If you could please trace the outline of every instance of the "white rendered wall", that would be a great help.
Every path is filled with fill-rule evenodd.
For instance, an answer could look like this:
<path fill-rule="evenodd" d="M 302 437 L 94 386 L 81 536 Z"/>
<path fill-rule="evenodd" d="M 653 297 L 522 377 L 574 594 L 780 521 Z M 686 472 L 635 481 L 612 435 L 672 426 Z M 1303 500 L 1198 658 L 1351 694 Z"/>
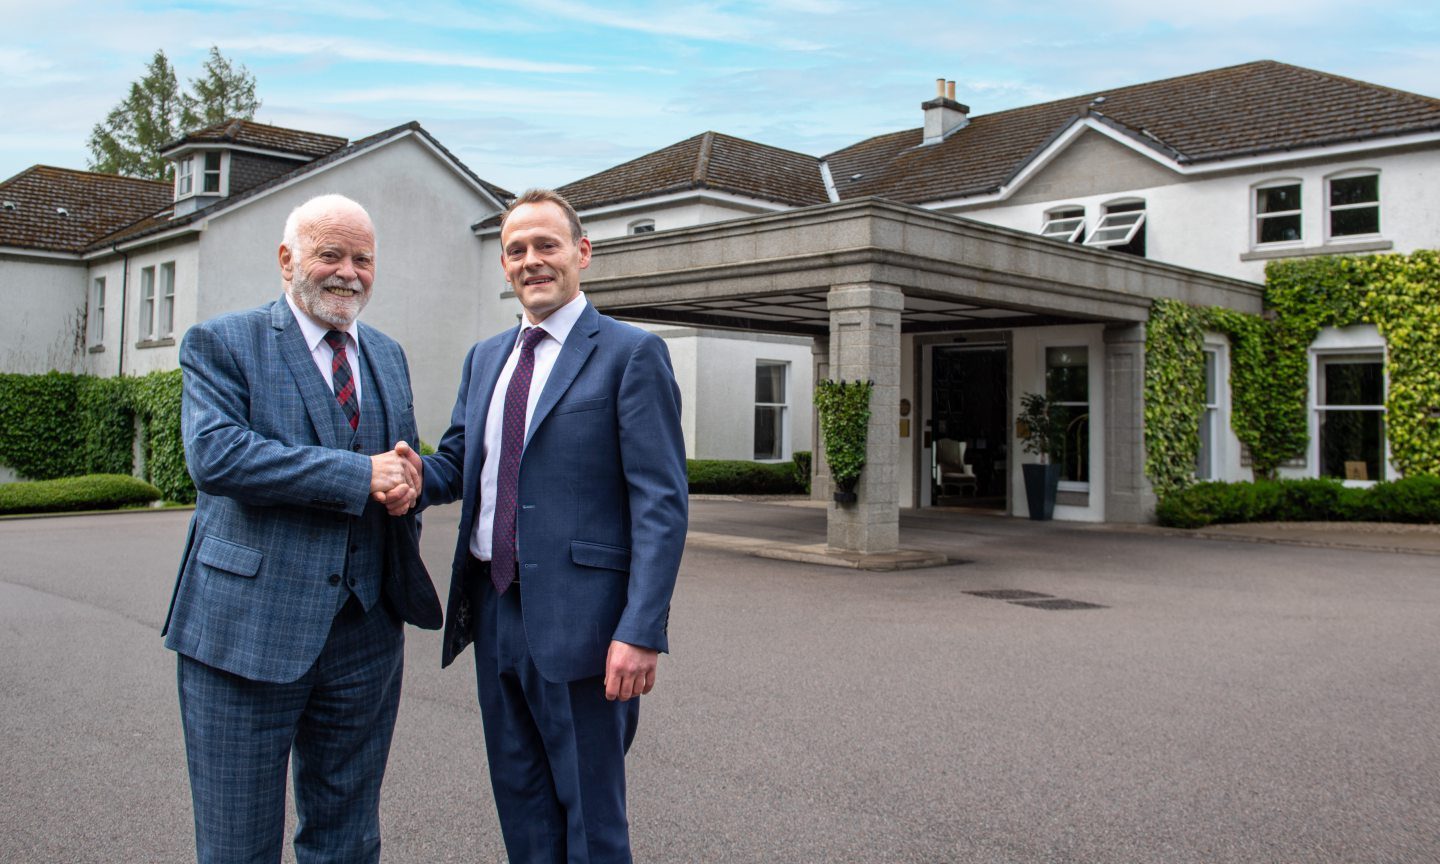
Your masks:
<path fill-rule="evenodd" d="M 0 308 L 5 312 L 0 318 L 0 372 L 34 374 L 51 371 L 78 372 L 85 369 L 83 344 L 86 308 L 86 268 L 78 261 L 50 260 L 0 256 Z"/>
<path fill-rule="evenodd" d="M 789 460 L 795 451 L 811 449 L 812 357 L 809 341 L 790 337 L 710 331 L 700 333 L 664 331 L 668 344 L 694 342 L 695 363 L 694 389 L 687 394 L 682 387 L 682 411 L 694 425 L 694 439 L 686 442 L 691 458 L 752 460 L 754 456 L 754 421 L 756 365 L 761 360 L 787 363 L 785 426 L 783 459 Z"/>

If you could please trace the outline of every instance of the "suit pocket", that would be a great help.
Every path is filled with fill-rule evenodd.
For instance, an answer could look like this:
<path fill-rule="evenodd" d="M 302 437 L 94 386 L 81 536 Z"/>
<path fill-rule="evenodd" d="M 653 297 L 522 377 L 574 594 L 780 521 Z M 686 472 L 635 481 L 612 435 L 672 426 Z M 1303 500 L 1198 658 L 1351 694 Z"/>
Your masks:
<path fill-rule="evenodd" d="M 591 399 L 579 400 L 559 404 L 552 410 L 552 415 L 576 413 L 604 409 L 609 403 L 609 397 L 600 397 Z"/>
<path fill-rule="evenodd" d="M 244 546 L 216 537 L 211 536 L 203 539 L 197 553 L 197 560 L 203 564 L 236 575 L 253 579 L 257 574 L 263 559 L 263 553 L 259 550 Z"/>
<path fill-rule="evenodd" d="M 631 552 L 627 549 L 608 545 L 576 540 L 571 542 L 571 557 L 573 562 L 578 565 L 608 569 L 623 572 L 629 572 Z"/>

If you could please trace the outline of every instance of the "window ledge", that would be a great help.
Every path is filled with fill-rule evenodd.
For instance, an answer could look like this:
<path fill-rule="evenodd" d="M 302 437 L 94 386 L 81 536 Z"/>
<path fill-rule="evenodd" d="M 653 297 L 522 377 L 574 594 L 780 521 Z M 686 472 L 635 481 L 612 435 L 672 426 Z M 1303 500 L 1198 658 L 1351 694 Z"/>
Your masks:
<path fill-rule="evenodd" d="M 1272 249 L 1268 248 L 1258 249 L 1240 254 L 1239 259 L 1244 262 L 1285 258 L 1357 253 L 1390 250 L 1395 246 L 1392 240 L 1370 240 L 1357 242 L 1334 242 L 1317 246 L 1293 246 Z"/>
<path fill-rule="evenodd" d="M 174 338 L 169 337 L 164 338 L 144 340 L 136 342 L 134 347 L 137 349 L 143 349 L 173 346 L 176 344 Z"/>
<path fill-rule="evenodd" d="M 1056 495 L 1056 505 L 1069 506 L 1088 507 L 1090 498 L 1088 490 L 1076 490 L 1058 489 Z"/>
<path fill-rule="evenodd" d="M 93 354 L 102 353 L 106 350 L 104 344 L 96 344 L 88 347 L 88 353 Z"/>

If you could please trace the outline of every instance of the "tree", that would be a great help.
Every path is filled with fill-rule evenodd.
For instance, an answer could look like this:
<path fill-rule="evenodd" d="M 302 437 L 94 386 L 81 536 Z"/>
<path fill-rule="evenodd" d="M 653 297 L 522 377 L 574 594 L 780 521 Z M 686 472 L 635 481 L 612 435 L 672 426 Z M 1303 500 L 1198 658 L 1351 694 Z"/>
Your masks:
<path fill-rule="evenodd" d="M 159 152 L 183 134 L 228 118 L 251 119 L 260 103 L 255 96 L 255 79 L 242 64 L 237 69 L 213 45 L 200 77 L 191 80 L 192 93 L 181 91 L 175 71 L 162 49 L 156 52 L 141 79 L 131 84 L 128 96 L 93 128 L 89 141 L 91 170 L 156 180 L 169 179 L 172 166 Z"/>
<path fill-rule="evenodd" d="M 229 119 L 251 119 L 262 103 L 255 96 L 255 78 L 242 63 L 237 67 L 221 54 L 217 46 L 212 46 L 201 77 L 190 79 L 191 93 L 185 97 L 183 125 L 188 132 Z"/>

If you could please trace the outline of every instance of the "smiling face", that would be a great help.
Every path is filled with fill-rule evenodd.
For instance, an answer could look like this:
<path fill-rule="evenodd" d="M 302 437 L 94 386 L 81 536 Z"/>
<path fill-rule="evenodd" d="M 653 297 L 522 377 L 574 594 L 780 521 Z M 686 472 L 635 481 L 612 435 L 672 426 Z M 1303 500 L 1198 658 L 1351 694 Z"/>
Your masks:
<path fill-rule="evenodd" d="M 591 255 L 590 241 L 583 237 L 576 240 L 565 212 L 551 201 L 518 205 L 506 218 L 501 233 L 503 266 L 508 280 L 525 310 L 530 324 L 538 324 L 556 310 L 575 298 L 580 291 L 580 271 L 588 267 Z"/>
<path fill-rule="evenodd" d="M 282 243 L 279 251 L 280 267 L 287 291 L 301 310 L 322 325 L 335 328 L 346 328 L 355 320 L 370 298 L 374 276 L 374 230 L 365 213 L 336 209 L 313 216 L 299 226 L 293 246 Z"/>

